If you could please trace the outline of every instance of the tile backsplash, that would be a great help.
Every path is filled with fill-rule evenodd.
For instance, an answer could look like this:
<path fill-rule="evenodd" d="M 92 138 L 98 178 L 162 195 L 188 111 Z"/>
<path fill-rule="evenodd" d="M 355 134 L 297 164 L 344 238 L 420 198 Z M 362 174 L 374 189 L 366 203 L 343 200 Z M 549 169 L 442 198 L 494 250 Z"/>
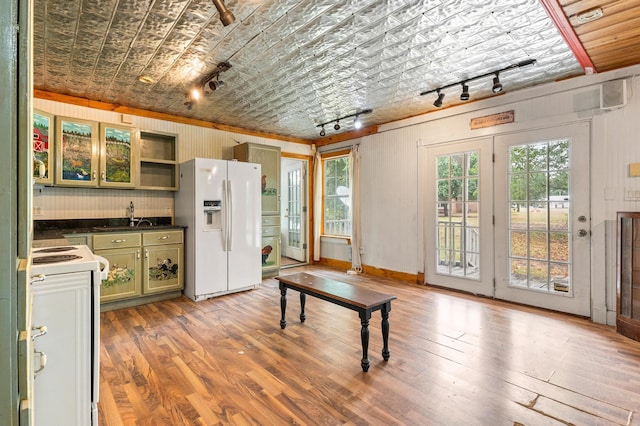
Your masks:
<path fill-rule="evenodd" d="M 51 187 L 45 187 L 41 189 L 34 189 L 32 206 L 33 220 L 77 219 L 112 218 L 129 217 L 129 209 L 130 202 L 134 202 L 134 209 L 135 217 L 173 217 L 174 207 L 174 193 L 167 191 L 130 190 L 112 189 L 98 189 Z"/>

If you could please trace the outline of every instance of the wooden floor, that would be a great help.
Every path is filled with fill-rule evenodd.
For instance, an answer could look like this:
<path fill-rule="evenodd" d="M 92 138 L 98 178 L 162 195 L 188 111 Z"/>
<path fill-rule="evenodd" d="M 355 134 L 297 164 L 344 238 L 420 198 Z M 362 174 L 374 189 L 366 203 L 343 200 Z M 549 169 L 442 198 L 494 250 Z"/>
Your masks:
<path fill-rule="evenodd" d="M 640 344 L 615 333 L 614 329 L 582 319 L 457 293 L 307 266 L 282 270 L 282 275 L 305 271 L 397 295 L 391 309 L 390 360 L 383 362 L 379 312 L 372 318 L 369 350 L 370 370 L 365 374 L 361 369 L 360 324 L 356 312 L 307 296 L 305 324 L 299 322 L 299 300 L 295 291 L 289 291 L 287 329 L 280 330 L 280 295 L 275 279 L 266 279 L 260 289 L 194 303 L 187 297 L 102 313 L 99 425 L 209 425 L 226 424 L 393 425 L 640 425 Z"/>

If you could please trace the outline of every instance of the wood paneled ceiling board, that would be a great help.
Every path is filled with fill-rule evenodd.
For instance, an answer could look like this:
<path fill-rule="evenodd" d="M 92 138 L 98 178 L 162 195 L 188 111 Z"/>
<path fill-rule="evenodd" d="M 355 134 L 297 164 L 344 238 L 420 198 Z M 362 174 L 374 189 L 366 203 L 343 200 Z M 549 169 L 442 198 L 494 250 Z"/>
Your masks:
<path fill-rule="evenodd" d="M 310 141 L 319 139 L 319 124 L 369 108 L 374 112 L 360 117 L 366 128 L 436 110 L 433 104 L 435 97 L 419 93 L 498 70 L 527 59 L 536 59 L 536 65 L 509 71 L 499 75 L 506 92 L 584 74 L 584 69 L 539 0 L 225 0 L 225 4 L 235 16 L 235 22 L 224 27 L 211 0 L 73 0 L 34 0 L 34 87 L 41 93 L 59 94 L 122 107 L 209 122 L 216 125 Z M 640 0 L 610 1 L 585 0 L 559 3 L 598 72 L 639 63 L 638 53 L 632 52 L 638 37 L 629 23 L 638 20 Z M 218 76 L 226 85 L 187 107 L 189 90 L 226 60 L 232 66 Z M 577 27 L 572 19 L 575 12 L 601 6 L 609 22 L 605 25 L 598 21 Z M 470 82 L 471 101 L 493 96 L 490 78 Z M 325 140 L 343 140 L 354 130 L 352 121 L 340 123 L 340 132 L 328 127 Z M 459 104 L 460 87 L 445 89 L 444 107 Z M 617 36 L 605 31 L 610 25 L 620 29 Z M 140 82 L 142 75 L 152 83 Z"/>
<path fill-rule="evenodd" d="M 640 0 L 585 0 L 573 1 L 565 0 L 560 3 L 574 30 L 589 56 L 598 72 L 608 71 L 640 63 Z M 582 13 L 591 11 L 597 8 L 602 11 L 602 17 L 591 22 L 579 23 L 578 16 Z"/>

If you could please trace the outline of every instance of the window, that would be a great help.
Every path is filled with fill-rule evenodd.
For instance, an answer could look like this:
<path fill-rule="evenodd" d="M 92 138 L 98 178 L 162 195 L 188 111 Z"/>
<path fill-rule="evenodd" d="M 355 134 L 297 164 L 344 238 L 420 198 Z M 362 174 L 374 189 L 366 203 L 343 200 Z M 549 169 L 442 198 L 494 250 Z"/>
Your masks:
<path fill-rule="evenodd" d="M 323 205 L 324 209 L 323 216 L 324 234 L 351 237 L 351 190 L 349 156 L 343 155 L 324 159 Z"/>

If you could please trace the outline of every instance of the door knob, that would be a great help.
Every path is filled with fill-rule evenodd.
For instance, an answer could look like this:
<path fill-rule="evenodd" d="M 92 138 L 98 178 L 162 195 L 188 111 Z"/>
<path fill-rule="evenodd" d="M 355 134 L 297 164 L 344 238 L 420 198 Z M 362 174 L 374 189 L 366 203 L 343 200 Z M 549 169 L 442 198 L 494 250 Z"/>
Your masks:
<path fill-rule="evenodd" d="M 588 235 L 588 231 L 584 229 L 580 229 L 579 231 L 578 229 L 578 236 L 581 237 L 586 237 Z"/>

